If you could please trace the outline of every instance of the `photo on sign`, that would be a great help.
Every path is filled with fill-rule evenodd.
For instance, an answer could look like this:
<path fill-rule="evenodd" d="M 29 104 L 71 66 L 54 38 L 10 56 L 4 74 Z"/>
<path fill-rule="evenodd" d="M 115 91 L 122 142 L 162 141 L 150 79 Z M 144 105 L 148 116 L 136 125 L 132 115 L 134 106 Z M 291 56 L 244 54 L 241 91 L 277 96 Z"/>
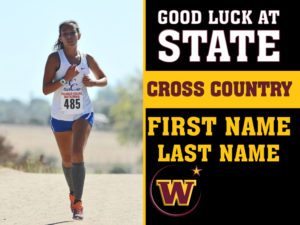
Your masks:
<path fill-rule="evenodd" d="M 65 223 L 83 219 L 87 224 L 102 224 L 118 223 L 125 220 L 132 224 L 141 224 L 143 215 L 142 202 L 143 159 L 142 134 L 143 103 L 142 86 L 142 2 L 135 0 L 127 2 L 113 0 L 109 2 L 89 0 L 84 3 L 78 0 L 61 2 L 56 0 L 49 2 L 31 0 L 11 2 L 7 1 L 2 4 L 1 24 L 7 35 L 1 35 L 2 64 L 7 70 L 7 74 L 1 74 L 0 93 L 0 168 L 1 188 L 0 224 L 50 224 Z M 133 203 L 127 199 L 128 195 L 137 200 Z M 126 213 L 118 213 L 124 209 L 121 205 L 126 205 Z M 22 217 L 15 215 L 27 215 Z"/>

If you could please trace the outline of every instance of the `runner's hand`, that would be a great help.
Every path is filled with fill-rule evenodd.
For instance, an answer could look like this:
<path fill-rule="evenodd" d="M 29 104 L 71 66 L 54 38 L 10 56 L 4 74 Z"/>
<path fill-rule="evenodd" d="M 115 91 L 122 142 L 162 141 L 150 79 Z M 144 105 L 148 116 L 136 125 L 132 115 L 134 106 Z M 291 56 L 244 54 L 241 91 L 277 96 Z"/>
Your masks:
<path fill-rule="evenodd" d="M 77 76 L 80 72 L 77 67 L 76 64 L 74 64 L 70 66 L 67 71 L 65 76 L 64 77 L 65 80 L 68 81 Z"/>
<path fill-rule="evenodd" d="M 93 87 L 95 83 L 95 80 L 91 79 L 88 75 L 84 75 L 84 77 L 82 81 L 84 85 L 84 86 L 89 87 Z"/>

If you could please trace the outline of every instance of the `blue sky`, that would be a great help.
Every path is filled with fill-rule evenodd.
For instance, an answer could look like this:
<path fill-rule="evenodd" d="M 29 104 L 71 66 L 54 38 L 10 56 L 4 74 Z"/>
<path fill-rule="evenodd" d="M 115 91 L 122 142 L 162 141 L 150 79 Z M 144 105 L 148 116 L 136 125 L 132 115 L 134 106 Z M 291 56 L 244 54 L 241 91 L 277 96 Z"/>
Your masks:
<path fill-rule="evenodd" d="M 1 3 L 0 25 L 1 29 L 0 42 L 1 49 L 0 62 L 2 69 L 0 87 L 0 99 L 8 100 L 13 99 L 18 99 L 28 103 L 31 97 L 44 99 L 51 102 L 52 98 L 52 94 L 44 96 L 42 92 L 42 86 L 45 64 L 48 56 L 53 50 L 53 46 L 58 37 L 58 28 L 60 23 L 66 20 L 74 20 L 78 22 L 82 34 L 81 39 L 78 44 L 78 50 L 91 54 L 98 62 L 101 68 L 108 78 L 109 85 L 113 86 L 130 76 L 135 74 L 136 69 L 142 71 L 143 61 L 143 0 L 88 0 L 84 1 L 74 0 L 63 0 L 43 1 L 39 0 L 15 1 L 10 0 Z M 99 89 L 94 87 L 88 89 L 91 98 L 94 99 Z"/>

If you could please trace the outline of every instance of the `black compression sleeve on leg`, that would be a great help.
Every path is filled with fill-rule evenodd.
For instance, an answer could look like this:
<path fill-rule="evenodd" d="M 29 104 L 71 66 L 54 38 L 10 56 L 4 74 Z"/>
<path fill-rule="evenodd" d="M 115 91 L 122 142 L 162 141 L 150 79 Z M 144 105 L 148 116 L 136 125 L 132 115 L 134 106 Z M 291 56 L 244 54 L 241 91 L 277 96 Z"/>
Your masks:
<path fill-rule="evenodd" d="M 80 162 L 82 163 L 72 163 L 72 180 L 74 189 L 75 199 L 81 199 L 83 190 L 84 183 L 85 177 L 85 166 L 84 162 Z"/>
<path fill-rule="evenodd" d="M 63 171 L 67 182 L 69 187 L 70 191 L 73 191 L 74 190 L 72 181 L 71 170 L 72 167 L 70 167 L 68 168 L 63 165 L 62 164 Z"/>

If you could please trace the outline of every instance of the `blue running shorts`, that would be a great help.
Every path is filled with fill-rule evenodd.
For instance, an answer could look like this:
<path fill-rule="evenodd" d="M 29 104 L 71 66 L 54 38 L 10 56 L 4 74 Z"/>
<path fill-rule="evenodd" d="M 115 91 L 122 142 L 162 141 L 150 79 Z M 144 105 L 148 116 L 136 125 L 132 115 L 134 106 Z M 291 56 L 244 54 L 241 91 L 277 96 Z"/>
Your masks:
<path fill-rule="evenodd" d="M 52 130 L 56 132 L 60 132 L 71 131 L 72 129 L 73 123 L 77 120 L 73 121 L 68 121 L 58 120 L 52 117 L 50 117 L 50 125 Z M 88 113 L 81 116 L 80 118 L 83 118 L 89 121 L 92 126 L 93 126 L 94 115 L 92 111 L 91 113 Z"/>

